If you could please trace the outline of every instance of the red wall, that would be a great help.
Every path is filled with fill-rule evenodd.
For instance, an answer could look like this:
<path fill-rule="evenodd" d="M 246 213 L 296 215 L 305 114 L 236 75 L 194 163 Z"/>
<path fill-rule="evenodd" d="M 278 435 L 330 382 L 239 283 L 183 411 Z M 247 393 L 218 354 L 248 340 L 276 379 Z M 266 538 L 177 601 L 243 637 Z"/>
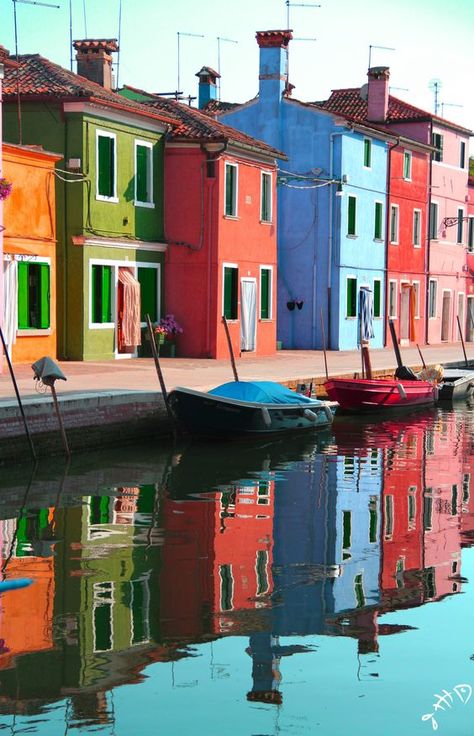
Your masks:
<path fill-rule="evenodd" d="M 277 255 L 276 232 L 276 172 L 274 167 L 226 153 L 215 161 L 215 177 L 207 177 L 206 155 L 198 145 L 185 147 L 174 144 L 167 147 L 165 159 L 165 237 L 169 243 L 166 260 L 164 310 L 174 314 L 185 330 L 179 338 L 178 349 L 181 356 L 197 357 L 228 358 L 228 351 L 222 320 L 222 293 L 223 263 L 238 264 L 239 277 L 254 277 L 257 282 L 257 300 L 259 295 L 260 265 L 273 266 L 273 320 L 257 320 L 256 355 L 270 355 L 276 351 L 276 263 Z M 238 164 L 238 216 L 233 218 L 224 217 L 225 161 Z M 260 192 L 261 170 L 273 172 L 273 224 L 260 223 Z M 239 319 L 229 324 L 235 355 L 240 354 L 240 305 L 239 301 Z"/>

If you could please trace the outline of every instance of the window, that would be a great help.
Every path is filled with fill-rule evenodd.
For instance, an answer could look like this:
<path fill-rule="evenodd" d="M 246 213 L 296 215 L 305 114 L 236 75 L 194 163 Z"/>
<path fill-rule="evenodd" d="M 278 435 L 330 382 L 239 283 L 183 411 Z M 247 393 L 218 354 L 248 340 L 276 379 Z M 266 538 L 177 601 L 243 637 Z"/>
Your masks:
<path fill-rule="evenodd" d="M 347 277 L 347 296 L 346 313 L 346 317 L 356 317 L 357 313 L 356 311 L 357 305 L 357 279 L 353 277 Z"/>
<path fill-rule="evenodd" d="M 93 584 L 93 648 L 95 652 L 104 651 L 110 651 L 113 647 L 113 615 L 114 593 L 114 582 L 99 582 Z"/>
<path fill-rule="evenodd" d="M 438 239 L 438 203 L 434 202 L 430 202 L 430 216 L 429 231 L 430 239 Z"/>
<path fill-rule="evenodd" d="M 157 322 L 159 318 L 158 285 L 159 273 L 158 268 L 152 267 L 137 267 L 137 279 L 140 284 L 140 298 L 141 302 L 140 317 L 142 323 L 146 322 L 146 315 L 149 314 L 151 322 Z"/>
<path fill-rule="evenodd" d="M 91 317 L 92 323 L 99 324 L 105 324 L 112 323 L 112 266 L 92 265 L 91 290 Z"/>
<path fill-rule="evenodd" d="M 256 558 L 256 568 L 257 586 L 256 595 L 259 596 L 264 595 L 269 589 L 268 565 L 269 559 L 268 551 L 264 550 L 258 550 Z"/>
<path fill-rule="evenodd" d="M 420 283 L 416 281 L 415 280 L 412 284 L 412 286 L 414 291 L 415 311 L 415 318 L 419 318 L 420 316 Z"/>
<path fill-rule="evenodd" d="M 412 176 L 412 153 L 408 151 L 405 151 L 403 161 L 403 178 L 406 180 L 411 180 Z"/>
<path fill-rule="evenodd" d="M 356 236 L 356 203 L 357 201 L 355 196 L 349 194 L 348 199 L 348 227 L 347 234 L 350 236 Z"/>
<path fill-rule="evenodd" d="M 430 279 L 429 284 L 429 318 L 436 318 L 437 302 L 437 281 Z"/>
<path fill-rule="evenodd" d="M 374 240 L 382 240 L 383 228 L 382 222 L 383 218 L 383 204 L 380 202 L 375 202 L 375 207 L 374 230 Z"/>
<path fill-rule="evenodd" d="M 465 141 L 461 141 L 460 144 L 460 161 L 459 165 L 461 169 L 465 169 L 466 157 L 466 145 Z"/>
<path fill-rule="evenodd" d="M 234 320 L 238 319 L 238 268 L 235 266 L 224 266 L 223 278 L 224 282 L 223 287 L 223 314 L 227 319 Z"/>
<path fill-rule="evenodd" d="M 153 206 L 153 151 L 151 143 L 140 141 L 135 141 L 135 204 L 142 205 Z"/>
<path fill-rule="evenodd" d="M 426 488 L 423 499 L 423 527 L 425 531 L 430 531 L 432 528 L 432 521 L 433 503 L 432 488 Z"/>
<path fill-rule="evenodd" d="M 272 269 L 267 267 L 261 267 L 260 272 L 260 319 L 272 319 Z"/>
<path fill-rule="evenodd" d="M 463 209 L 458 209 L 457 212 L 457 241 L 455 241 L 459 244 L 462 244 L 463 240 L 463 221 L 464 213 Z"/>
<path fill-rule="evenodd" d="M 97 190 L 97 199 L 112 200 L 117 201 L 116 196 L 116 138 L 115 134 L 108 133 L 101 131 L 97 131 L 97 180 L 96 184 Z"/>
<path fill-rule="evenodd" d="M 440 162 L 443 160 L 443 135 L 436 133 L 432 133 L 432 145 L 437 149 L 433 154 L 433 160 Z"/>
<path fill-rule="evenodd" d="M 343 535 L 342 556 L 343 560 L 351 559 L 350 547 L 351 549 L 351 511 L 343 511 Z"/>
<path fill-rule="evenodd" d="M 371 166 L 371 140 L 369 139 L 364 139 L 364 167 L 366 168 L 370 168 Z"/>
<path fill-rule="evenodd" d="M 131 630 L 131 644 L 136 645 L 148 641 L 150 637 L 150 627 L 149 623 L 150 605 L 150 593 L 149 584 L 147 579 L 130 580 L 130 592 Z"/>
<path fill-rule="evenodd" d="M 225 215 L 235 217 L 237 216 L 237 180 L 238 170 L 237 165 L 228 163 L 226 163 L 225 168 Z"/>
<path fill-rule="evenodd" d="M 397 314 L 397 281 L 389 281 L 389 301 L 388 305 L 389 313 L 389 318 L 396 318 Z"/>
<path fill-rule="evenodd" d="M 378 518 L 377 503 L 377 496 L 371 496 L 369 502 L 369 543 L 376 543 L 377 541 Z"/>
<path fill-rule="evenodd" d="M 468 220 L 468 244 L 467 242 L 469 252 L 473 252 L 474 250 L 474 217 L 470 216 Z"/>
<path fill-rule="evenodd" d="M 262 172 L 261 181 L 261 222 L 272 222 L 272 175 L 269 173 Z"/>
<path fill-rule="evenodd" d="M 390 212 L 390 239 L 391 243 L 398 244 L 399 230 L 399 205 L 391 205 Z"/>
<path fill-rule="evenodd" d="M 421 210 L 414 209 L 413 216 L 413 245 L 416 247 L 421 247 L 421 217 L 422 215 Z"/>
<path fill-rule="evenodd" d="M 416 498 L 415 494 L 416 488 L 410 487 L 408 497 L 408 529 L 413 531 L 416 527 Z"/>
<path fill-rule="evenodd" d="M 221 611 L 230 610 L 233 608 L 233 599 L 234 583 L 231 565 L 219 565 L 219 571 L 221 592 L 220 599 L 220 607 Z"/>
<path fill-rule="evenodd" d="M 374 318 L 381 318 L 381 281 L 378 279 L 374 279 L 373 304 Z"/>
<path fill-rule="evenodd" d="M 385 495 L 385 509 L 384 530 L 384 534 L 386 539 L 391 538 L 393 534 L 394 516 L 394 499 L 393 495 Z"/>
<path fill-rule="evenodd" d="M 365 597 L 363 585 L 363 576 L 361 572 L 355 576 L 354 583 L 354 589 L 356 601 L 356 607 L 361 608 L 365 606 Z"/>
<path fill-rule="evenodd" d="M 19 261 L 18 266 L 18 329 L 48 329 L 50 325 L 50 264 Z"/>

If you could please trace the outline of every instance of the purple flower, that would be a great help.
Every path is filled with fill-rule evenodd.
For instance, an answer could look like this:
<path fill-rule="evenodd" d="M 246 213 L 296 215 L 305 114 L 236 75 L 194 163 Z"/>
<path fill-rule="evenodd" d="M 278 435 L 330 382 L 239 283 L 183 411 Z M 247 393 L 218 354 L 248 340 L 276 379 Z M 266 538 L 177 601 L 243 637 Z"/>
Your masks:
<path fill-rule="evenodd" d="M 0 178 L 0 200 L 5 200 L 10 195 L 12 188 L 12 183 L 8 181 L 8 180 L 4 178 Z"/>

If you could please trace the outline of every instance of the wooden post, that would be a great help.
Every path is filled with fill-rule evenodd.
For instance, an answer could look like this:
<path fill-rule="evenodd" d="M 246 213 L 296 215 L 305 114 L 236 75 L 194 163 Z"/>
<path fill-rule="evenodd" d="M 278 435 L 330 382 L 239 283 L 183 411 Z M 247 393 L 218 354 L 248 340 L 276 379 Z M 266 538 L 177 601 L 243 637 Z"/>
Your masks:
<path fill-rule="evenodd" d="M 149 314 L 147 314 L 146 319 L 148 334 L 150 340 L 152 355 L 154 359 L 156 369 L 165 405 L 168 416 L 172 423 L 173 431 L 175 427 L 175 419 L 169 403 L 168 396 L 159 360 L 158 353 L 154 337 L 153 328 Z"/>
<path fill-rule="evenodd" d="M 226 334 L 228 346 L 232 367 L 234 379 L 237 383 L 239 380 L 236 367 L 234 355 L 231 339 L 226 317 L 224 315 L 222 318 Z"/>
<path fill-rule="evenodd" d="M 457 315 L 457 322 L 463 351 L 465 363 L 465 366 L 468 367 L 468 361 L 466 353 L 462 330 L 460 322 L 459 315 Z"/>
<path fill-rule="evenodd" d="M 416 345 L 420 356 L 421 362 L 422 360 L 423 369 L 426 369 L 426 364 L 423 357 L 422 353 L 418 344 Z"/>
<path fill-rule="evenodd" d="M 25 413 L 20 396 L 18 387 L 10 358 L 2 329 L 0 328 L 0 338 L 2 343 L 5 356 L 7 361 L 10 374 L 18 403 L 22 417 L 25 430 L 30 447 L 32 458 L 36 463 L 37 458 Z"/>
<path fill-rule="evenodd" d="M 389 326 L 394 350 L 398 368 L 402 368 L 403 364 L 399 348 L 393 320 L 389 320 Z"/>
<path fill-rule="evenodd" d="M 51 389 L 52 396 L 58 421 L 61 435 L 65 451 L 67 456 L 70 457 L 71 453 L 70 451 L 66 434 L 60 411 L 55 388 L 53 380 L 49 385 Z"/>
<path fill-rule="evenodd" d="M 361 345 L 362 359 L 362 363 L 365 368 L 365 373 L 367 379 L 371 380 L 373 376 L 372 372 L 369 349 L 369 345 L 368 341 L 363 341 L 363 344 Z"/>
<path fill-rule="evenodd" d="M 323 314 L 322 308 L 321 307 L 320 314 L 322 336 L 323 352 L 325 368 L 326 380 L 329 378 L 328 373 L 327 359 L 326 350 L 326 343 L 324 323 Z"/>

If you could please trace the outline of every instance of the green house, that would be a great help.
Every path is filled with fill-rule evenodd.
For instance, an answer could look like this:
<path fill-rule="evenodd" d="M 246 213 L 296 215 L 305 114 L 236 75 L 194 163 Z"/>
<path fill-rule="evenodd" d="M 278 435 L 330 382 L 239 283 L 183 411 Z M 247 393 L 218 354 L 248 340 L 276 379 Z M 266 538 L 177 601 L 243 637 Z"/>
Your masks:
<path fill-rule="evenodd" d="M 53 184 L 56 188 L 57 254 L 57 304 L 58 354 L 60 358 L 74 360 L 106 360 L 143 354 L 145 315 L 149 313 L 153 322 L 161 318 L 164 256 L 166 251 L 163 209 L 163 181 L 164 137 L 174 120 L 133 100 L 127 100 L 112 91 L 112 53 L 117 50 L 116 40 L 75 41 L 79 74 L 69 71 L 38 55 L 20 55 L 18 69 L 5 69 L 4 89 L 4 141 L 40 146 L 63 155 L 56 168 Z M 47 329 L 49 315 L 44 314 L 41 323 Z"/>

